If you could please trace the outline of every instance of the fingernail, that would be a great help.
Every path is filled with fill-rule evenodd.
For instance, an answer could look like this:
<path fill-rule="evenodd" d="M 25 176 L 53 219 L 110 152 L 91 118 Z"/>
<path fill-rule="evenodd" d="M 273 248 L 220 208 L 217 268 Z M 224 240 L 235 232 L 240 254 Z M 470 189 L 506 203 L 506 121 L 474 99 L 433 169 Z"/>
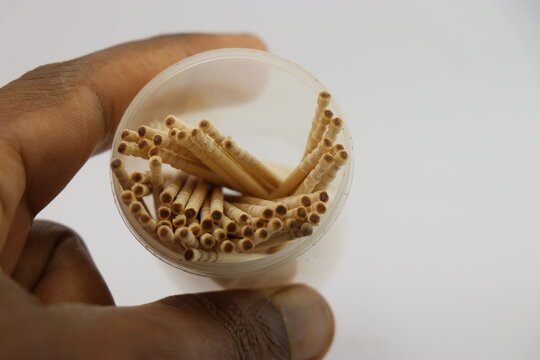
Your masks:
<path fill-rule="evenodd" d="M 334 322 L 332 312 L 326 301 L 315 290 L 303 285 L 294 285 L 282 288 L 272 295 L 272 302 L 276 308 L 280 311 L 287 330 L 289 339 L 292 359 L 306 360 L 309 359 L 319 359 L 326 353 L 332 341 L 334 332 Z"/>

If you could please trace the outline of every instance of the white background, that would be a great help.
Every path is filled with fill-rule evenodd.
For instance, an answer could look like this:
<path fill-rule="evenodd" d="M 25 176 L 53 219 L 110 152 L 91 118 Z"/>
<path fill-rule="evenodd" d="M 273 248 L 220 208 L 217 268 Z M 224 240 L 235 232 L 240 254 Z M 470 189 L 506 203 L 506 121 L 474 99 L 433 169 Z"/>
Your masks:
<path fill-rule="evenodd" d="M 41 64 L 64 60 L 121 42 L 162 33 L 197 31 L 237 31 L 258 33 L 273 51 L 303 66 L 317 76 L 338 99 L 353 134 L 356 152 L 356 172 L 352 191 L 339 225 L 341 251 L 335 268 L 313 284 L 327 298 L 336 313 L 337 331 L 329 359 L 407 360 L 438 359 L 540 359 L 540 68 L 540 7 L 536 1 L 270 1 L 149 1 L 144 5 L 129 1 L 0 1 L 0 85 Z M 62 194 L 38 217 L 58 220 L 80 231 L 119 304 L 138 304 L 176 293 L 211 289 L 210 282 L 177 274 L 148 254 L 131 236 L 122 223 L 111 198 L 107 168 L 108 153 L 91 159 Z M 87 203 L 84 210 L 76 209 L 80 201 Z"/>

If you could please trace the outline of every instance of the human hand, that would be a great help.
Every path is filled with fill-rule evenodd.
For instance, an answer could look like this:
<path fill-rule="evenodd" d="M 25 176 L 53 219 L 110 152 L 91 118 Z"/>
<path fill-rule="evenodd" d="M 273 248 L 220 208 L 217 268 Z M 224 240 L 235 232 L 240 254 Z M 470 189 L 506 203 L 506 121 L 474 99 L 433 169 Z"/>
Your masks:
<path fill-rule="evenodd" d="M 313 290 L 302 285 L 256 290 L 240 290 L 173 296 L 149 304 L 132 307 L 115 307 L 112 296 L 79 236 L 63 225 L 44 221 L 33 222 L 33 217 L 57 195 L 92 154 L 108 148 L 120 117 L 131 100 L 144 84 L 166 67 L 183 58 L 201 51 L 224 47 L 250 47 L 263 49 L 264 45 L 257 38 L 246 35 L 173 35 L 124 44 L 69 61 L 39 67 L 0 89 L 0 264 L 0 349 L 0 359 L 148 359 L 174 358 L 191 359 L 280 359 L 284 358 L 309 359 L 322 357 L 330 345 L 333 335 L 333 317 L 324 299 Z"/>

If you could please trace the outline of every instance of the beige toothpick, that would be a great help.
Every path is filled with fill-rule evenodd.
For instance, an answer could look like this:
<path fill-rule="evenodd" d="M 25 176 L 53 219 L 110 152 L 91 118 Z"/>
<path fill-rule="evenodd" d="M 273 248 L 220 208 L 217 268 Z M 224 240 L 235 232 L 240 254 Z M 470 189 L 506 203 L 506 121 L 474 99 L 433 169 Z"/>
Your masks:
<path fill-rule="evenodd" d="M 129 129 L 124 129 L 121 134 L 121 138 L 123 141 L 132 142 L 138 142 L 139 138 L 139 136 L 137 132 Z"/>
<path fill-rule="evenodd" d="M 326 138 L 324 138 L 311 153 L 309 153 L 291 173 L 287 177 L 281 184 L 279 188 L 270 196 L 274 199 L 291 195 L 308 175 L 316 166 L 323 154 L 331 150 L 332 144 L 330 140 Z"/>
<path fill-rule="evenodd" d="M 333 119 L 332 119 L 329 124 L 327 130 L 325 134 L 325 137 L 329 138 L 332 142 L 334 142 L 337 136 L 342 129 L 343 127 L 343 121 L 341 118 L 337 117 Z"/>
<path fill-rule="evenodd" d="M 256 247 L 256 251 L 264 250 L 277 245 L 293 240 L 303 237 L 312 235 L 313 231 L 313 226 L 309 223 L 304 223 L 299 229 L 288 231 L 283 231 L 275 234 L 270 238 Z"/>
<path fill-rule="evenodd" d="M 339 150 L 334 156 L 334 164 L 330 168 L 324 175 L 314 189 L 318 191 L 321 190 L 326 190 L 331 183 L 336 178 L 337 174 L 343 165 L 347 162 L 348 158 L 348 152 L 344 150 Z"/>
<path fill-rule="evenodd" d="M 185 208 L 184 213 L 189 220 L 196 217 L 211 186 L 209 182 L 202 180 L 201 179 L 196 186 Z"/>
<path fill-rule="evenodd" d="M 200 221 L 203 231 L 208 232 L 212 231 L 212 230 L 214 226 L 213 220 L 211 214 L 210 206 L 211 200 L 211 196 L 207 195 L 204 201 L 200 211 Z"/>
<path fill-rule="evenodd" d="M 217 128 L 213 125 L 211 121 L 204 119 L 199 122 L 199 128 L 202 130 L 212 138 L 217 144 L 221 144 L 227 138 L 222 134 L 221 134 Z"/>
<path fill-rule="evenodd" d="M 232 177 L 232 184 L 235 184 L 239 187 L 235 188 L 247 194 L 264 198 L 268 198 L 268 191 L 263 188 L 243 167 L 227 155 L 222 148 L 218 146 L 212 138 L 199 129 L 193 129 L 190 135 L 194 143 L 201 148 L 205 150 L 208 156 L 213 162 L 206 164 L 211 168 L 227 180 L 228 177 Z M 220 164 L 213 169 L 214 164 Z"/>
<path fill-rule="evenodd" d="M 178 171 L 172 178 L 170 182 L 166 185 L 164 189 L 160 195 L 160 200 L 161 204 L 171 204 L 178 193 L 181 187 L 185 182 L 187 178 L 186 174 L 180 171 Z"/>
<path fill-rule="evenodd" d="M 136 199 L 135 195 L 132 190 L 125 190 L 120 194 L 120 198 L 124 204 L 129 206 L 133 201 L 136 201 Z"/>
<path fill-rule="evenodd" d="M 192 194 L 198 182 L 197 178 L 190 176 L 186 181 L 181 189 L 178 193 L 175 199 L 172 203 L 171 206 L 173 213 L 177 215 L 182 213 Z"/>
<path fill-rule="evenodd" d="M 316 167 L 309 173 L 302 183 L 294 193 L 296 195 L 300 194 L 311 193 L 322 178 L 334 163 L 334 158 L 329 154 L 325 154 L 320 160 Z"/>
<path fill-rule="evenodd" d="M 252 216 L 236 206 L 226 201 L 225 200 L 223 204 L 224 210 L 224 214 L 241 225 L 247 224 L 250 220 L 251 220 Z"/>
<path fill-rule="evenodd" d="M 174 235 L 175 240 L 184 246 L 188 248 L 199 248 L 199 242 L 194 235 L 190 229 L 186 227 L 182 227 L 175 230 Z"/>
<path fill-rule="evenodd" d="M 122 189 L 126 190 L 130 189 L 133 185 L 133 183 L 127 171 L 124 166 L 123 161 L 120 159 L 113 159 L 110 164 L 110 167 L 112 171 L 117 179 Z"/>
<path fill-rule="evenodd" d="M 238 202 L 254 205 L 268 206 L 273 209 L 277 216 L 284 216 L 286 213 L 288 208 L 284 202 L 277 201 L 273 201 L 259 198 L 248 196 L 232 196 L 227 198 L 229 201 Z"/>
<path fill-rule="evenodd" d="M 221 186 L 214 186 L 212 189 L 211 194 L 211 198 L 210 207 L 212 219 L 215 221 L 219 221 L 221 217 L 223 214 L 223 203 L 224 199 L 223 190 Z"/>
<path fill-rule="evenodd" d="M 258 205 L 248 204 L 237 202 L 231 204 L 247 213 L 253 217 L 260 217 L 266 220 L 273 218 L 275 213 L 272 207 L 264 205 Z"/>
<path fill-rule="evenodd" d="M 317 143 L 313 144 L 312 139 L 319 130 L 321 121 L 321 117 L 325 114 L 323 113 L 326 108 L 330 103 L 331 99 L 330 93 L 324 91 L 319 93 L 317 100 L 317 105 L 314 116 L 312 121 L 311 128 L 309 133 L 307 142 L 304 157 L 311 152 Z"/>
<path fill-rule="evenodd" d="M 239 146 L 235 141 L 229 138 L 222 142 L 223 148 L 238 162 L 253 175 L 257 178 L 262 185 L 267 187 L 268 191 L 274 191 L 280 185 L 281 181 L 277 175 L 272 171 L 262 162 L 247 151 Z"/>

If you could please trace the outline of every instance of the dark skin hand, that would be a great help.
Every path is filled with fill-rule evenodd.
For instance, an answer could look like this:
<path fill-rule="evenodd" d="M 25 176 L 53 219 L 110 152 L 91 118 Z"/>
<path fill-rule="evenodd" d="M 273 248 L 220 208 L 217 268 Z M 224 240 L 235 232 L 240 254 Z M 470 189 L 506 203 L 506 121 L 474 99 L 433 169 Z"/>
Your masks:
<path fill-rule="evenodd" d="M 165 36 L 124 44 L 69 61 L 39 67 L 0 89 L 0 314 L 0 359 L 305 359 L 315 359 L 323 356 L 332 341 L 334 326 L 332 314 L 325 300 L 311 288 L 301 285 L 255 290 L 238 290 L 173 296 L 141 306 L 117 307 L 106 284 L 94 264 L 82 240 L 74 231 L 60 224 L 33 220 L 34 216 L 58 194 L 92 154 L 108 149 L 116 126 L 128 104 L 145 83 L 169 65 L 198 52 L 223 47 L 246 47 L 265 49 L 259 38 L 247 35 L 190 35 Z"/>

